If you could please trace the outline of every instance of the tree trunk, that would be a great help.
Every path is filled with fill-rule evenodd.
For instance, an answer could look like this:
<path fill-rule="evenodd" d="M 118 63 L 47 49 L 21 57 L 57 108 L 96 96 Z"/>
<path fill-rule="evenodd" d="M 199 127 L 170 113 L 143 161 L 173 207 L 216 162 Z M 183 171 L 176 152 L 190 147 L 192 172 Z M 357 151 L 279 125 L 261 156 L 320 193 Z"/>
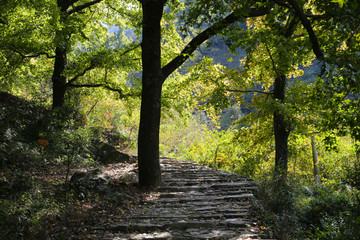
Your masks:
<path fill-rule="evenodd" d="M 275 146 L 275 172 L 276 176 L 280 178 L 282 181 L 286 181 L 288 160 L 288 139 L 290 131 L 289 124 L 285 119 L 283 115 L 279 110 L 275 110 L 274 115 L 274 124 Z M 280 101 L 281 104 L 284 103 L 285 98 L 285 94 L 286 78 L 283 74 L 275 79 L 274 90 L 274 98 Z"/>
<path fill-rule="evenodd" d="M 53 109 L 58 108 L 62 108 L 64 105 L 65 100 L 66 84 L 66 77 L 64 76 L 64 72 L 66 64 L 66 50 L 62 50 L 60 47 L 56 47 L 55 54 L 55 60 L 52 78 L 53 90 L 53 102 L 52 107 Z"/>
<path fill-rule="evenodd" d="M 313 157 L 314 171 L 315 182 L 317 185 L 321 185 L 320 174 L 319 164 L 318 160 L 318 156 L 316 146 L 316 142 L 315 135 L 312 135 L 311 138 L 312 153 Z"/>
<path fill-rule="evenodd" d="M 164 5 L 166 1 L 162 0 L 155 1 L 153 0 L 142 0 L 143 16 L 143 28 L 142 51 L 143 77 L 142 75 L 142 96 L 141 103 L 140 122 L 138 140 L 138 153 L 139 175 L 139 183 L 141 188 L 148 189 L 158 186 L 161 182 L 161 174 L 159 160 L 159 133 L 161 109 L 161 93 L 164 80 L 161 69 L 161 28 L 160 23 L 162 16 Z"/>
<path fill-rule="evenodd" d="M 142 188 L 147 189 L 158 186 L 161 181 L 161 174 L 159 160 L 159 129 L 160 123 L 161 101 L 161 87 L 151 86 L 143 84 L 139 130 L 138 141 L 138 153 L 139 175 L 139 183 Z"/>
<path fill-rule="evenodd" d="M 64 74 L 67 62 L 67 56 L 66 47 L 67 43 L 66 36 L 62 36 L 61 30 L 57 30 L 55 34 L 56 34 L 56 38 L 64 39 L 58 43 L 55 52 L 55 60 L 52 78 L 53 90 L 53 100 L 52 107 L 53 109 L 58 108 L 62 108 L 65 102 L 66 84 L 66 77 Z M 70 1 L 57 0 L 57 4 L 60 10 L 60 22 L 63 23 L 67 15 L 67 10 L 70 5 Z"/>

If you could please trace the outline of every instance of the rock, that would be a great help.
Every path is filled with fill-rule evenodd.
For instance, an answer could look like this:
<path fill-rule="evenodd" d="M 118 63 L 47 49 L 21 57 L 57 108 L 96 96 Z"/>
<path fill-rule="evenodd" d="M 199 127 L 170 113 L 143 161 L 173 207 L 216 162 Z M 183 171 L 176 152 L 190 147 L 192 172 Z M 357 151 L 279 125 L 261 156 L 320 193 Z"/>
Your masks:
<path fill-rule="evenodd" d="M 97 145 L 95 153 L 95 159 L 100 162 L 104 164 L 125 163 L 130 163 L 135 162 L 135 159 L 131 156 L 125 153 L 119 151 L 113 146 L 109 144 L 103 142 L 99 142 L 95 145 Z"/>
<path fill-rule="evenodd" d="M 110 184 L 109 177 L 102 173 L 100 169 L 96 169 L 91 171 L 85 172 L 75 172 L 72 176 L 70 180 L 70 185 L 79 195 L 80 196 L 85 197 L 88 193 L 88 191 L 104 192 L 108 189 Z"/>
<path fill-rule="evenodd" d="M 119 178 L 119 182 L 127 185 L 133 183 L 137 181 L 137 174 L 134 172 L 128 172 L 130 173 L 125 173 Z"/>

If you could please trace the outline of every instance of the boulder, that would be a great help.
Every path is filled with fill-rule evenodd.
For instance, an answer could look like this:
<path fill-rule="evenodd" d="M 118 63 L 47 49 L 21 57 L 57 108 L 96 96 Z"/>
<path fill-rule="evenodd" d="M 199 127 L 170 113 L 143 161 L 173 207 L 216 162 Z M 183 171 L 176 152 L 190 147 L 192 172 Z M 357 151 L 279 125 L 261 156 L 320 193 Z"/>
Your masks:
<path fill-rule="evenodd" d="M 109 185 L 111 184 L 110 179 L 107 175 L 103 174 L 100 169 L 97 169 L 86 172 L 75 172 L 72 176 L 70 180 L 70 186 L 80 195 L 78 196 L 86 197 L 89 191 L 102 192 L 106 192 L 107 189 L 109 189 Z"/>
<path fill-rule="evenodd" d="M 100 162 L 104 164 L 126 163 L 131 163 L 135 161 L 135 159 L 131 156 L 125 153 L 119 151 L 113 146 L 109 144 L 103 142 L 99 142 L 95 145 L 97 145 L 95 153 L 95 159 Z"/>

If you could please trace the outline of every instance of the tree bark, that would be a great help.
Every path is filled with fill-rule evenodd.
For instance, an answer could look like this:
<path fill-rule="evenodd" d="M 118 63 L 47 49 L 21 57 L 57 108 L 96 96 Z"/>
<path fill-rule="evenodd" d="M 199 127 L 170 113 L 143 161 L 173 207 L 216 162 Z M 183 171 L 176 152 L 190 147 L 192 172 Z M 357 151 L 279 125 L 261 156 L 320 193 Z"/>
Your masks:
<path fill-rule="evenodd" d="M 55 51 L 55 59 L 53 73 L 52 78 L 53 98 L 52 109 L 58 108 L 62 108 L 65 102 L 66 84 L 66 77 L 64 74 L 65 68 L 67 63 L 67 59 L 66 54 L 67 56 L 66 47 L 67 43 L 66 36 L 62 36 L 61 30 L 57 30 L 55 34 L 57 39 L 62 39 L 57 45 Z M 60 22 L 64 22 L 67 14 L 67 10 L 70 6 L 69 1 L 57 0 L 57 4 L 59 8 L 60 12 Z"/>
<path fill-rule="evenodd" d="M 155 1 L 147 0 L 142 0 L 143 16 L 143 28 L 142 51 L 143 77 L 142 75 L 142 96 L 141 103 L 140 122 L 138 140 L 138 153 L 139 175 L 139 183 L 141 188 L 148 189 L 158 186 L 161 181 L 161 173 L 159 161 L 159 135 L 161 108 L 161 96 L 162 86 L 164 79 L 161 69 L 161 28 L 160 23 L 162 16 L 164 5 L 166 1 L 162 0 Z"/>
<path fill-rule="evenodd" d="M 279 110 L 275 110 L 274 115 L 274 122 L 275 148 L 275 174 L 279 177 L 285 182 L 287 174 L 288 156 L 288 139 L 290 132 L 289 124 L 284 117 L 284 116 Z M 281 75 L 276 77 L 274 87 L 274 98 L 280 102 L 280 104 L 284 103 L 285 97 L 285 93 L 286 79 L 285 75 Z"/>
<path fill-rule="evenodd" d="M 55 54 L 55 60 L 52 78 L 53 90 L 53 101 L 52 108 L 54 109 L 63 107 L 65 102 L 66 84 L 66 77 L 64 76 L 64 72 L 67 60 L 66 59 L 66 50 L 62 50 L 60 47 L 56 47 Z"/>

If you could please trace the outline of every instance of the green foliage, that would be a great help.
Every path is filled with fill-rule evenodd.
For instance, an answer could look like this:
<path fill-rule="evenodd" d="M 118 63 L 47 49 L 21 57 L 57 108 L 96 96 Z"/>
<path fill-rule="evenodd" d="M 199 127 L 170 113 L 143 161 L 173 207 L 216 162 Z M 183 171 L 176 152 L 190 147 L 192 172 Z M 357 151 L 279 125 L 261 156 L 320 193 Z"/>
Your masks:
<path fill-rule="evenodd" d="M 359 210 L 359 191 L 346 185 L 330 184 L 323 187 L 324 188 L 315 189 L 314 194 L 308 197 L 305 197 L 299 201 L 300 207 L 299 209 L 303 217 L 300 222 L 304 225 L 305 234 L 311 239 L 315 238 L 318 239 L 357 239 L 360 233 L 359 230 L 360 222 L 358 218 Z"/>
<path fill-rule="evenodd" d="M 349 185 L 358 189 L 359 191 L 360 189 L 360 172 L 359 159 L 357 159 L 357 161 L 353 166 L 347 167 L 346 165 L 346 169 L 345 171 L 346 173 L 344 179 L 345 183 L 349 184 Z"/>
<path fill-rule="evenodd" d="M 359 198 L 360 192 L 356 189 L 337 183 L 326 184 L 320 187 L 309 187 L 296 183 L 290 186 L 281 188 L 276 191 L 278 195 L 273 195 L 273 188 L 278 186 L 270 179 L 265 178 L 260 182 L 259 191 L 261 205 L 254 203 L 253 214 L 261 216 L 259 224 L 263 226 L 268 226 L 268 233 L 279 239 L 357 239 L 359 235 Z"/>
<path fill-rule="evenodd" d="M 204 112 L 199 112 L 195 115 L 189 114 L 185 115 L 174 114 L 172 118 L 168 118 L 163 120 L 161 125 L 160 144 L 161 155 L 180 159 L 196 161 L 202 164 L 223 170 L 230 171 L 254 177 L 265 171 L 272 169 L 271 162 L 274 152 L 270 139 L 269 126 L 270 122 L 261 126 L 245 127 L 237 130 L 231 127 L 224 131 L 214 128 L 215 124 L 208 118 Z"/>
<path fill-rule="evenodd" d="M 129 99 L 126 101 L 121 101 L 115 100 L 109 96 L 103 93 L 94 97 L 90 95 L 82 100 L 82 108 L 88 120 L 87 126 L 92 130 L 95 138 L 109 143 L 119 148 L 123 151 L 135 154 L 137 150 L 137 142 L 136 144 L 139 118 L 140 113 L 139 108 L 139 99 Z"/>
<path fill-rule="evenodd" d="M 280 186 L 278 181 L 268 174 L 263 174 L 259 182 L 258 188 L 259 190 L 258 197 L 260 201 L 253 202 L 252 214 L 258 217 L 258 225 L 262 226 L 266 226 L 266 234 L 274 237 L 277 239 L 297 239 L 300 230 L 299 225 L 299 217 L 296 213 L 295 207 L 296 199 L 294 192 L 294 185 L 288 184 Z"/>

